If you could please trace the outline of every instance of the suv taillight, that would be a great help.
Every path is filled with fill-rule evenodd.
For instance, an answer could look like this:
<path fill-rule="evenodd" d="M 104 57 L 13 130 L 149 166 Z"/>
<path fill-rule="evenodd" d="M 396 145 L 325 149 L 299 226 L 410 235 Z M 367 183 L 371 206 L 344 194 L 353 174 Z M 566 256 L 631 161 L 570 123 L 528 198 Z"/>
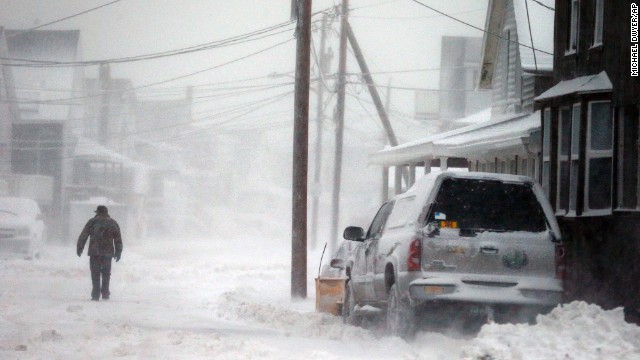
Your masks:
<path fill-rule="evenodd" d="M 563 245 L 556 245 L 555 252 L 555 262 L 556 272 L 555 277 L 559 279 L 564 280 L 566 275 L 565 249 Z"/>
<path fill-rule="evenodd" d="M 414 239 L 411 243 L 409 247 L 409 252 L 407 262 L 407 267 L 408 271 L 416 271 L 420 270 L 421 260 L 421 241 L 418 239 Z"/>

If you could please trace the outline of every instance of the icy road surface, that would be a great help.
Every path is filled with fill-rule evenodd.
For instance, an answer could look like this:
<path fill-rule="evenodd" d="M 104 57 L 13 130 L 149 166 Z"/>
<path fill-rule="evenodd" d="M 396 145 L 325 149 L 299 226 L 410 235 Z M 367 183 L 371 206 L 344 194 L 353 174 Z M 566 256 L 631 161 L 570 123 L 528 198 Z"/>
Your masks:
<path fill-rule="evenodd" d="M 640 328 L 622 321 L 622 311 L 602 311 L 599 307 L 574 302 L 540 319 L 539 325 L 485 325 L 479 335 L 472 339 L 433 333 L 420 333 L 410 343 L 398 338 L 382 337 L 376 329 L 366 329 L 343 325 L 338 317 L 314 313 L 314 292 L 312 280 L 316 273 L 319 254 L 309 254 L 309 299 L 291 303 L 289 293 L 290 259 L 288 238 L 273 241 L 252 237 L 240 240 L 167 241 L 151 240 L 136 243 L 126 242 L 122 260 L 112 267 L 112 300 L 91 303 L 88 257 L 76 258 L 74 244 L 64 247 L 49 247 L 41 260 L 0 259 L 0 359 L 303 359 L 591 359 L 640 359 Z"/>

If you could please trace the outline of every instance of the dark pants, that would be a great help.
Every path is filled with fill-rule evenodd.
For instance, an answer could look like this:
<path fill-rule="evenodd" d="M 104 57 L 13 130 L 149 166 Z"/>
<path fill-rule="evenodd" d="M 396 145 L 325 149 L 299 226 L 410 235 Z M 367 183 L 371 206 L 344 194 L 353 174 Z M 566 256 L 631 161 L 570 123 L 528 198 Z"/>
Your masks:
<path fill-rule="evenodd" d="M 110 293 L 109 290 L 109 285 L 111 270 L 111 262 L 112 258 L 108 256 L 90 256 L 90 268 L 93 288 L 91 295 L 92 299 L 97 300 L 102 293 L 102 299 L 109 298 Z M 101 282 L 101 276 L 102 278 L 102 285 Z"/>

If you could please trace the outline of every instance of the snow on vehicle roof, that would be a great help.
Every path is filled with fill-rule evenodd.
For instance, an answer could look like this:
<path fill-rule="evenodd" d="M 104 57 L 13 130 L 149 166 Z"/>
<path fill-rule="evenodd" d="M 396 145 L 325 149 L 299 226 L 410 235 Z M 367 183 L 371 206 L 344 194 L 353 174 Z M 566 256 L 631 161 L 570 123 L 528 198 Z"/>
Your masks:
<path fill-rule="evenodd" d="M 38 205 L 34 200 L 29 198 L 11 197 L 0 197 L 0 210 L 4 210 L 15 213 L 22 216 L 34 216 L 40 213 L 40 210 Z"/>

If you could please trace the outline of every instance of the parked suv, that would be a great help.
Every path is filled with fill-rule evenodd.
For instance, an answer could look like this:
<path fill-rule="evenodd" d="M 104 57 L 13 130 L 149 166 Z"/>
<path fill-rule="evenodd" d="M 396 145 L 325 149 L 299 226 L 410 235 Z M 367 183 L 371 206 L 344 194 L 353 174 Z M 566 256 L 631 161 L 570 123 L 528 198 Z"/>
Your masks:
<path fill-rule="evenodd" d="M 511 175 L 479 173 L 445 172 L 423 176 L 408 192 L 396 196 L 381 207 L 366 233 L 360 227 L 347 227 L 344 232 L 345 239 L 360 242 L 349 261 L 332 261 L 332 265 L 344 269 L 348 277 L 342 314 L 345 321 L 353 322 L 360 307 L 367 305 L 386 309 L 387 330 L 390 334 L 403 336 L 410 333 L 419 314 L 427 316 L 447 313 L 443 320 L 448 321 L 457 315 L 468 318 L 481 314 L 484 321 L 518 310 L 531 310 L 532 314 L 552 308 L 561 302 L 563 291 L 564 253 L 560 240 L 560 232 L 551 208 L 539 185 L 530 178 Z"/>

